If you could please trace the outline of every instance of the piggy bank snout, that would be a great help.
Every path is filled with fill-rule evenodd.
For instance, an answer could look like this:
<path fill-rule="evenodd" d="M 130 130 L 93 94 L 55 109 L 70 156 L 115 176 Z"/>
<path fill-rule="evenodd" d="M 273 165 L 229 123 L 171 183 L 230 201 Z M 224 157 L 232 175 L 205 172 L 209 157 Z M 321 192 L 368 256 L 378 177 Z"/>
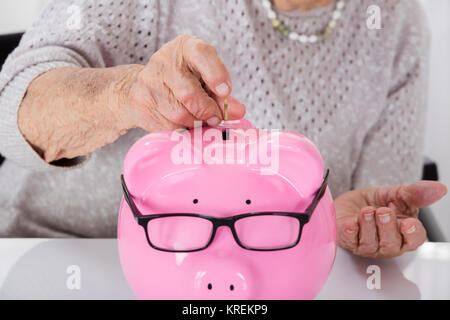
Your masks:
<path fill-rule="evenodd" d="M 195 295 L 200 299 L 251 299 L 254 284 L 251 278 L 251 274 L 249 268 L 242 263 L 224 258 L 217 258 L 203 264 L 199 264 L 199 268 L 194 277 L 194 287 Z"/>

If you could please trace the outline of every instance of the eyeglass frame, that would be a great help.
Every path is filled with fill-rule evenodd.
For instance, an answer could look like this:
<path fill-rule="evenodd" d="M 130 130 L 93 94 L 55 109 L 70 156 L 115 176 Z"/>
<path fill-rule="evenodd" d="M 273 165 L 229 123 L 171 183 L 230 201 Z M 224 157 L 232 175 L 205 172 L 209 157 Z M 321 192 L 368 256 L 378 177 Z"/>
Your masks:
<path fill-rule="evenodd" d="M 143 227 L 145 232 L 148 243 L 152 248 L 160 251 L 176 253 L 186 253 L 204 250 L 210 246 L 214 239 L 218 227 L 225 226 L 229 227 L 237 244 L 244 249 L 252 251 L 277 251 L 284 250 L 295 247 L 300 242 L 301 236 L 304 226 L 308 223 L 318 204 L 323 197 L 327 188 L 328 184 L 329 169 L 327 169 L 320 187 L 316 192 L 311 204 L 307 208 L 305 212 L 260 212 L 248 213 L 225 217 L 217 217 L 193 213 L 173 213 L 161 214 L 143 215 L 136 206 L 126 184 L 123 174 L 121 176 L 121 182 L 125 199 L 134 216 L 138 224 Z M 150 241 L 150 237 L 148 233 L 148 223 L 152 220 L 159 218 L 172 217 L 177 216 L 194 217 L 205 219 L 211 222 L 213 226 L 210 239 L 206 245 L 201 248 L 188 250 L 175 250 L 160 248 L 156 246 Z M 255 216 L 264 216 L 286 216 L 296 218 L 300 224 L 298 236 L 294 244 L 285 247 L 272 249 L 254 248 L 248 247 L 241 243 L 236 231 L 235 226 L 236 221 L 245 218 Z"/>

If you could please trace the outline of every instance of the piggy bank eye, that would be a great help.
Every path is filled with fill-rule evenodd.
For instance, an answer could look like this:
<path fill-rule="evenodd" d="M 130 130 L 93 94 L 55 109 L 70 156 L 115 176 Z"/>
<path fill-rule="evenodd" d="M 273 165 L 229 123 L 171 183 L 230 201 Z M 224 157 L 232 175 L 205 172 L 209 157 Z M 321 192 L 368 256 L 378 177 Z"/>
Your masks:
<path fill-rule="evenodd" d="M 199 203 L 198 202 L 198 199 L 194 199 L 193 202 L 195 204 Z"/>
<path fill-rule="evenodd" d="M 247 205 L 250 205 L 251 204 L 251 200 L 247 199 L 246 202 Z"/>

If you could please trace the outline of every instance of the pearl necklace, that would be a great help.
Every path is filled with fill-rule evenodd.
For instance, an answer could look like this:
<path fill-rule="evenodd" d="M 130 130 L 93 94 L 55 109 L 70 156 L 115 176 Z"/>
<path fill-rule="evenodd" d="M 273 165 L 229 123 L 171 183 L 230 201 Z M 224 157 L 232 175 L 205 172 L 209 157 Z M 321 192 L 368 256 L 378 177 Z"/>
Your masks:
<path fill-rule="evenodd" d="M 298 41 L 302 43 L 315 43 L 319 41 L 322 41 L 328 38 L 337 24 L 337 21 L 341 18 L 341 13 L 345 5 L 344 1 L 342 0 L 337 1 L 336 7 L 328 24 L 324 31 L 320 33 L 311 35 L 299 34 L 296 32 L 291 31 L 286 27 L 283 24 L 278 18 L 276 12 L 272 9 L 272 5 L 270 0 L 262 0 L 262 6 L 266 9 L 268 18 L 270 19 L 272 24 L 274 28 L 282 34 L 292 40 Z"/>

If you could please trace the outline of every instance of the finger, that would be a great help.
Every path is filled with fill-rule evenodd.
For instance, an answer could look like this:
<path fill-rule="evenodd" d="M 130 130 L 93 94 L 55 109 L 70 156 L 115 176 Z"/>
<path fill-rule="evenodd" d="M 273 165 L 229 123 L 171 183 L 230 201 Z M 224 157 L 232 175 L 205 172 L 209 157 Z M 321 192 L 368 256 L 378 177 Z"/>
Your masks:
<path fill-rule="evenodd" d="M 184 122 L 188 119 L 186 114 L 191 114 L 193 118 L 200 120 L 205 121 L 210 125 L 216 125 L 222 120 L 222 112 L 213 98 L 208 95 L 197 78 L 190 73 L 180 70 L 175 72 L 172 76 L 167 77 L 164 81 L 167 84 L 168 100 L 170 99 L 170 92 L 174 96 L 179 103 L 170 103 L 174 107 L 168 110 L 172 113 L 171 118 L 175 117 L 175 123 Z M 182 110 L 184 108 L 187 110 Z"/>
<path fill-rule="evenodd" d="M 156 94 L 159 107 L 157 111 L 165 118 L 169 121 L 179 126 L 179 127 L 192 128 L 194 127 L 194 122 L 199 120 L 195 116 L 188 111 L 181 102 L 179 102 L 172 92 L 167 88 L 167 92 L 164 92 L 162 95 Z"/>
<path fill-rule="evenodd" d="M 403 237 L 403 242 L 402 251 L 411 251 L 415 250 L 426 241 L 426 231 L 422 223 L 417 219 L 413 218 L 403 219 L 400 225 L 400 230 Z"/>
<path fill-rule="evenodd" d="M 409 207 L 414 207 L 418 208 L 428 206 L 439 200 L 446 195 L 447 191 L 447 187 L 443 184 L 435 181 L 421 181 L 413 184 L 401 186 L 398 193 L 399 198 Z"/>
<path fill-rule="evenodd" d="M 130 116 L 135 120 L 133 120 L 137 127 L 139 127 L 150 132 L 154 131 L 165 130 L 174 130 L 181 127 L 162 115 L 157 108 L 152 108 L 151 105 L 157 105 L 163 103 L 155 94 L 150 94 L 150 92 L 144 84 L 140 84 L 138 83 L 130 96 L 131 101 L 136 105 L 136 111 Z"/>
<path fill-rule="evenodd" d="M 364 207 L 358 215 L 359 231 L 359 244 L 357 252 L 360 255 L 364 256 L 368 256 L 374 254 L 378 251 L 378 243 L 377 226 L 375 220 L 375 208 L 371 207 Z"/>
<path fill-rule="evenodd" d="M 338 241 L 339 245 L 343 248 L 351 251 L 356 252 L 358 245 L 358 233 L 359 229 L 356 217 L 345 217 L 337 220 L 338 234 Z"/>
<path fill-rule="evenodd" d="M 216 114 L 220 116 L 221 112 L 214 100 L 207 96 L 198 80 L 191 74 L 173 66 L 160 70 L 161 62 L 159 62 L 160 56 L 156 54 L 151 58 L 151 62 L 146 66 L 145 71 L 140 74 L 140 80 L 141 86 L 139 90 L 135 90 L 138 94 L 148 96 L 141 99 L 151 106 L 152 113 L 157 119 L 159 114 L 177 127 L 194 127 L 194 120 L 204 120 L 198 118 L 187 109 L 184 104 L 192 104 L 194 110 L 196 107 L 201 111 L 206 110 L 204 116 L 206 117 L 210 114 Z M 161 76 L 155 78 L 155 74 Z M 199 107 L 201 104 L 204 108 Z"/>
<path fill-rule="evenodd" d="M 200 74 L 201 77 L 211 91 L 212 90 L 218 97 L 227 97 L 232 91 L 231 79 L 228 71 L 221 59 L 219 57 L 216 48 L 203 40 L 192 36 L 186 39 L 183 46 L 183 55 L 190 69 Z"/>
<path fill-rule="evenodd" d="M 393 257 L 399 255 L 402 243 L 402 237 L 399 231 L 396 217 L 394 211 L 390 208 L 382 207 L 377 209 L 375 214 L 378 233 L 379 243 L 379 254 L 384 257 Z"/>

